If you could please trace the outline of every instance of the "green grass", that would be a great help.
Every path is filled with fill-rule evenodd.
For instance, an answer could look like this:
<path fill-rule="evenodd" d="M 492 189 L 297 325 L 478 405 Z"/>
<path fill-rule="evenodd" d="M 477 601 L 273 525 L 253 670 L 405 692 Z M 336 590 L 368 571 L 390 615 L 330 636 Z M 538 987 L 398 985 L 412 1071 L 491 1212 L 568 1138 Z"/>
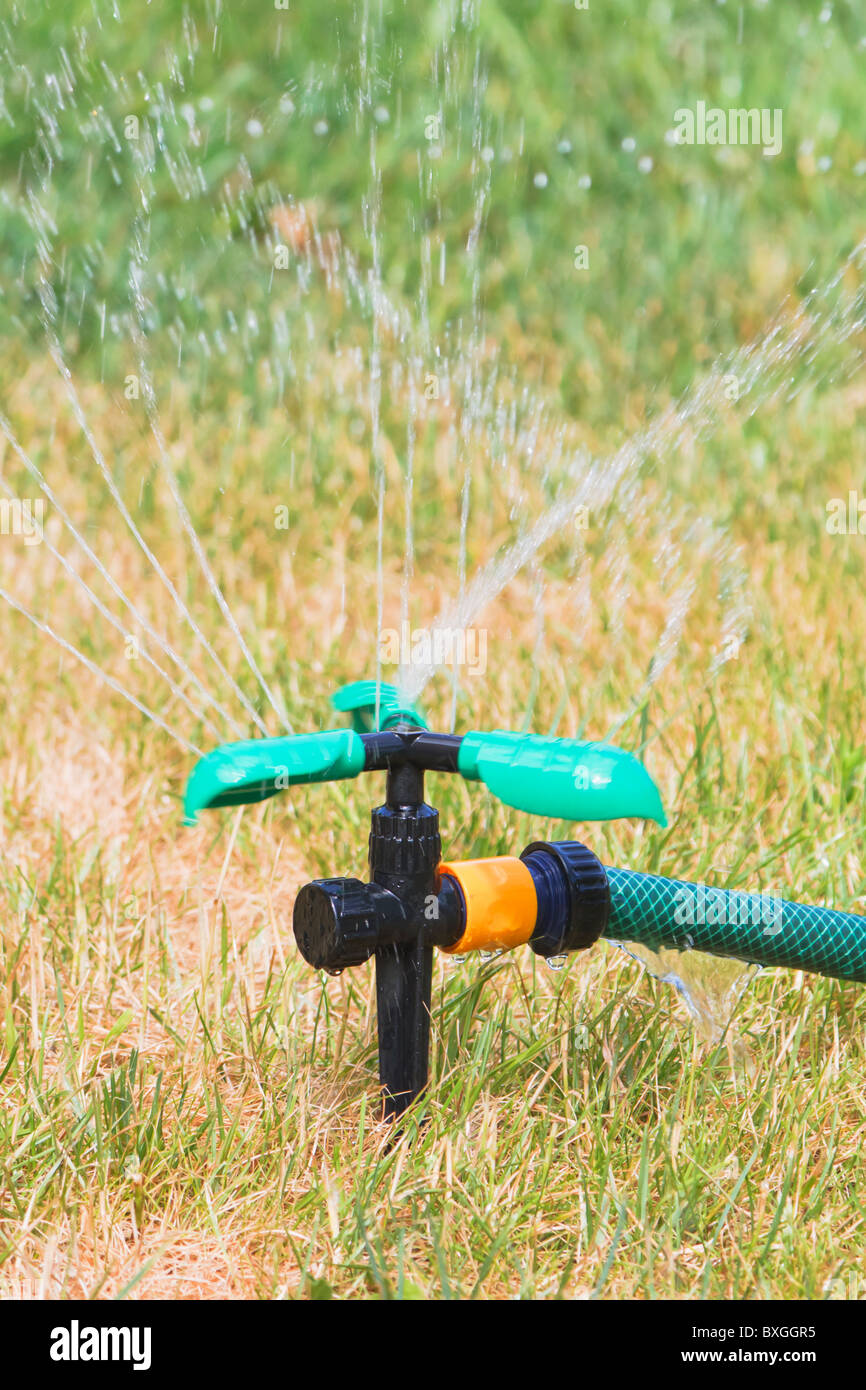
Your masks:
<path fill-rule="evenodd" d="M 416 415 L 414 617 L 431 617 L 458 586 L 460 508 L 470 479 L 469 574 L 557 494 L 557 441 L 604 456 L 653 419 L 714 360 L 753 338 L 786 294 L 796 301 L 835 270 L 862 234 L 862 27 L 856 5 L 743 5 L 739 5 L 483 3 L 476 27 L 452 26 L 448 7 L 394 7 L 371 29 L 364 75 L 358 22 L 344 5 L 286 12 L 227 3 L 216 34 L 201 18 L 190 64 L 179 6 L 133 7 L 97 28 L 91 4 L 30 5 L 4 38 L 21 69 L 5 73 L 0 139 L 2 411 L 96 551 L 219 699 L 241 709 L 194 643 L 106 495 L 49 354 L 39 303 L 39 253 L 28 189 L 45 210 L 59 338 L 90 423 L 142 531 L 250 699 L 257 691 L 203 586 L 162 480 L 143 402 L 124 395 L 125 378 L 139 371 L 128 285 L 131 259 L 145 267 L 143 321 L 167 446 L 220 585 L 297 729 L 325 726 L 329 690 L 375 666 L 377 496 L 384 475 L 385 622 L 399 615 L 408 393 L 436 363 L 464 361 L 476 305 L 483 311 L 483 360 L 527 427 L 537 418 L 520 396 L 536 386 L 547 405 L 536 454 L 455 391 Z M 722 1041 L 701 1037 L 675 994 L 606 945 L 549 974 L 527 953 L 436 969 L 432 1085 L 408 1140 L 389 1150 L 376 1113 L 374 994 L 369 967 L 326 982 L 300 961 L 289 930 L 294 890 L 312 875 L 362 874 L 373 781 L 311 789 L 182 832 L 179 801 L 192 758 L 5 606 L 0 619 L 0 1291 L 88 1297 L 822 1297 L 863 1294 L 864 1006 L 857 986 L 772 972 L 749 986 Z M 864 540 L 827 534 L 826 501 L 863 485 L 863 382 L 840 370 L 846 354 L 824 343 L 827 370 L 816 381 L 795 361 L 795 399 L 718 411 L 712 428 L 640 467 L 634 495 L 593 514 L 585 536 L 559 535 L 486 611 L 491 670 L 460 699 L 458 723 L 602 734 L 624 713 L 619 741 L 643 750 L 672 818 L 667 832 L 626 824 L 580 829 L 605 861 L 863 910 Z M 371 315 L 316 270 L 308 286 L 273 270 L 274 223 L 290 204 L 307 207 L 334 254 L 373 264 L 363 213 L 373 127 L 381 182 L 378 259 L 389 295 L 416 323 L 412 339 L 381 333 L 382 411 L 376 459 L 370 413 Z M 47 550 L 0 536 L 0 582 L 197 744 L 213 739 L 93 611 Z M 452 858 L 509 852 L 565 828 L 506 811 L 477 789 L 430 777 Z M 698 101 L 784 108 L 782 155 L 665 145 L 675 108 Z M 708 674 L 727 611 L 718 591 L 735 578 L 688 530 L 697 521 L 725 524 L 746 580 L 753 616 L 737 659 Z M 150 172 L 107 133 L 131 113 L 162 138 L 184 188 L 184 152 L 202 180 L 185 199 L 160 152 Z M 75 98 L 59 109 L 48 182 L 38 136 L 60 45 L 82 55 Z M 677 658 L 633 709 L 681 578 L 696 585 Z M 472 169 L 474 130 L 494 151 L 476 300 L 465 247 L 481 173 Z M 448 722 L 451 692 L 440 680 L 423 697 L 432 720 Z M 25 497 L 35 486 L 7 446 L 1 473 Z M 431 163 L 422 125 L 442 113 L 442 156 Z M 46 537 L 67 554 L 57 511 L 49 507 Z M 668 576 L 657 557 L 666 539 L 682 557 Z M 192 146 L 182 103 L 193 103 L 202 141 Z M 477 46 L 489 76 L 483 92 L 471 83 Z M 573 270 L 577 242 L 590 245 L 590 273 Z M 417 320 L 420 292 L 429 294 L 429 343 Z M 152 195 L 149 224 L 136 215 L 141 184 Z M 291 530 L 274 529 L 277 505 L 290 507 Z M 105 581 L 81 571 L 114 610 Z"/>

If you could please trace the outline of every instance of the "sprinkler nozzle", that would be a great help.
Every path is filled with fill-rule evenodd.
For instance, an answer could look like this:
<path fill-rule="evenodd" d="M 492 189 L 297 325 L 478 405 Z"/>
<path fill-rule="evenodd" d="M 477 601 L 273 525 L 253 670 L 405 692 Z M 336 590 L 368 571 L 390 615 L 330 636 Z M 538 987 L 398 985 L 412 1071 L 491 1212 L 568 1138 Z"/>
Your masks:
<path fill-rule="evenodd" d="M 444 883 L 433 908 L 420 931 L 405 903 L 394 893 L 374 883 L 366 883 L 354 878 L 313 880 L 299 891 L 294 907 L 293 928 L 298 947 L 305 960 L 314 968 L 336 974 L 367 961 L 379 948 L 415 940 L 419 934 L 431 945 L 447 949 L 462 931 L 464 918 L 462 899 L 450 880 Z"/>

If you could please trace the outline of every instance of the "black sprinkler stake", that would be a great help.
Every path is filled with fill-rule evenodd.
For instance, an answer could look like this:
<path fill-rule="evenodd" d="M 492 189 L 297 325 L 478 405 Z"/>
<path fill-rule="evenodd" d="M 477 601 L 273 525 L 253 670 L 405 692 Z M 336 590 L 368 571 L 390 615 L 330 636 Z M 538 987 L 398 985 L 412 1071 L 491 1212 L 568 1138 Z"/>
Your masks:
<path fill-rule="evenodd" d="M 407 939 L 384 942 L 376 949 L 376 973 L 379 1067 L 386 1119 L 397 1119 L 427 1085 L 428 1070 L 433 947 L 424 912 L 437 903 L 436 872 L 441 856 L 438 813 L 423 801 L 423 771 L 405 762 L 388 771 L 385 805 L 373 811 L 369 844 L 370 879 L 395 895 L 405 907 Z"/>

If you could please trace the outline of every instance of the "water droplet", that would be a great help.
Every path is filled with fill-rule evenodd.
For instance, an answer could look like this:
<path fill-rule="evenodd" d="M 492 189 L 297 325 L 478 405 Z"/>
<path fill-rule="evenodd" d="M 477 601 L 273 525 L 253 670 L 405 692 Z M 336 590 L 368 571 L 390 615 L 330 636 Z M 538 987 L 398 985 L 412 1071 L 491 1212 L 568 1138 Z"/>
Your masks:
<path fill-rule="evenodd" d="M 545 958 L 545 965 L 552 971 L 560 971 L 564 969 L 568 962 L 568 954 L 559 954 L 551 956 Z"/>
<path fill-rule="evenodd" d="M 578 183 L 578 187 L 583 190 L 587 190 L 591 187 L 592 183 L 591 177 L 587 174 L 579 176 Z"/>
<path fill-rule="evenodd" d="M 646 155 L 638 159 L 637 168 L 643 174 L 647 174 L 651 172 L 654 166 L 653 160 L 650 156 Z"/>
<path fill-rule="evenodd" d="M 327 120 L 321 119 L 316 121 L 313 127 L 314 133 L 318 136 L 323 136 L 327 134 L 329 130 L 329 126 Z"/>
<path fill-rule="evenodd" d="M 571 153 L 572 149 L 572 142 L 565 137 L 558 142 L 557 147 L 558 153 L 565 155 Z"/>
<path fill-rule="evenodd" d="M 386 124 L 390 119 L 390 114 L 387 108 L 380 105 L 374 110 L 374 117 L 378 124 Z"/>
<path fill-rule="evenodd" d="M 534 175 L 533 179 L 533 183 L 536 188 L 542 189 L 546 187 L 548 183 L 548 176 L 542 170 Z"/>
<path fill-rule="evenodd" d="M 252 118 L 246 124 L 247 133 L 254 138 L 258 138 L 264 134 L 264 126 L 258 119 Z"/>
<path fill-rule="evenodd" d="M 488 164 L 492 163 L 495 157 L 495 151 L 491 146 L 487 145 L 481 149 L 481 160 Z"/>
<path fill-rule="evenodd" d="M 622 150 L 629 153 L 634 151 L 636 147 L 636 142 L 634 138 L 629 135 L 622 140 L 621 145 Z"/>
<path fill-rule="evenodd" d="M 458 954 L 448 953 L 446 956 L 446 962 L 452 966 L 458 966 L 463 964 L 467 959 L 467 954 Z"/>

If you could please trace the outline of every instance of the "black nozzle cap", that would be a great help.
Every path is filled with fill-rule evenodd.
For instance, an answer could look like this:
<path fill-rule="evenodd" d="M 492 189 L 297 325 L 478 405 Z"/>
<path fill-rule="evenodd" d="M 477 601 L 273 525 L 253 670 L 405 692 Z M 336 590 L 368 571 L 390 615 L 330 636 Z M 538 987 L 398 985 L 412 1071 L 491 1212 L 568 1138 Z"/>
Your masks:
<path fill-rule="evenodd" d="M 374 883 L 368 884 L 353 878 L 313 880 L 299 891 L 294 907 L 293 926 L 299 951 L 312 967 L 334 973 L 361 964 L 370 958 L 384 937 L 397 940 L 405 929 L 405 913 L 402 905 L 394 894 Z"/>
<path fill-rule="evenodd" d="M 520 856 L 532 875 L 538 901 L 538 917 L 529 945 L 536 954 L 548 957 L 588 948 L 602 935 L 608 923 L 610 912 L 610 890 L 604 866 L 588 848 L 579 842 L 533 842 Z"/>

